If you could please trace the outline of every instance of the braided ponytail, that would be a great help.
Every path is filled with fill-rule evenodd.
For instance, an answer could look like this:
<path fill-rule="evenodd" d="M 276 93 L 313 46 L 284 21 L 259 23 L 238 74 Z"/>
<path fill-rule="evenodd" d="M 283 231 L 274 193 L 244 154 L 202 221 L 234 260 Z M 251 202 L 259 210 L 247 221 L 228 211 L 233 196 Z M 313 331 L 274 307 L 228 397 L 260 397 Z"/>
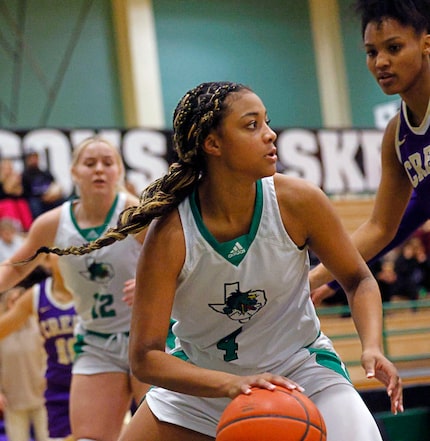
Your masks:
<path fill-rule="evenodd" d="M 124 239 L 130 234 L 136 234 L 147 228 L 152 220 L 163 216 L 171 212 L 183 200 L 190 194 L 206 171 L 204 152 L 202 147 L 205 139 L 211 131 L 219 128 L 227 110 L 225 99 L 231 93 L 251 89 L 238 83 L 224 82 L 203 83 L 187 92 L 178 104 L 174 112 L 173 121 L 173 145 L 180 160 L 170 165 L 167 174 L 151 183 L 142 193 L 138 205 L 126 208 L 119 216 L 116 227 L 109 229 L 102 237 L 78 247 L 69 247 L 65 249 L 42 247 L 27 261 L 33 260 L 39 253 L 54 253 L 58 255 L 83 255 Z"/>

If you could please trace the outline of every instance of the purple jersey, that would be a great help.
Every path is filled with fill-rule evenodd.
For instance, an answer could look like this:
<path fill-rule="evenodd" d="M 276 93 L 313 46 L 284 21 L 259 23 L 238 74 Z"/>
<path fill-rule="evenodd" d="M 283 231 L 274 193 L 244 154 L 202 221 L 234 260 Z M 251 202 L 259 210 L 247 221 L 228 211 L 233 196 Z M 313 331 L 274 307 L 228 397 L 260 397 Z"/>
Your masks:
<path fill-rule="evenodd" d="M 430 102 L 426 115 L 420 127 L 413 127 L 409 122 L 407 116 L 407 106 L 403 101 L 401 107 L 399 115 L 396 138 L 396 152 L 399 160 L 403 165 L 413 187 L 412 195 L 402 219 L 395 237 L 389 244 L 368 262 L 370 264 L 401 244 L 409 237 L 425 222 L 430 218 L 430 205 L 428 201 L 430 193 Z M 328 284 L 331 288 L 336 290 L 340 287 L 337 281 L 333 281 Z"/>
<path fill-rule="evenodd" d="M 74 356 L 73 346 L 75 338 L 73 333 L 76 320 L 76 315 L 72 302 L 63 304 L 55 300 L 52 295 L 52 277 L 33 287 L 34 293 L 34 310 L 37 311 L 41 334 L 44 339 L 44 345 L 47 356 L 47 367 L 45 376 L 47 381 L 47 387 L 45 393 L 46 405 L 48 414 L 49 432 L 51 438 L 62 438 L 71 434 L 69 418 L 69 397 L 71 378 L 71 369 Z"/>
<path fill-rule="evenodd" d="M 430 206 L 427 202 L 430 194 L 430 119 L 429 110 L 427 110 L 426 116 L 419 127 L 412 126 L 408 119 L 406 102 L 402 102 L 399 115 L 396 138 L 396 149 L 397 155 L 404 168 L 413 188 L 416 199 L 422 202 L 419 209 L 426 214 L 426 218 L 430 217 Z"/>

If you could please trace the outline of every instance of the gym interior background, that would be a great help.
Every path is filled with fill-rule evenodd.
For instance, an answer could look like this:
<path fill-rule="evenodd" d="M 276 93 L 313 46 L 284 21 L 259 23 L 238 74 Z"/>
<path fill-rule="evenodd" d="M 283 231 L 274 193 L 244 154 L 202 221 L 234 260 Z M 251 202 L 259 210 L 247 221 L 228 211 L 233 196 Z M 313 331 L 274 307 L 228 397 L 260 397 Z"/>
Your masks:
<path fill-rule="evenodd" d="M 380 132 L 399 105 L 399 98 L 385 96 L 367 70 L 358 19 L 351 8 L 351 0 L 179 0 L 0 0 L 0 154 L 6 156 L 8 151 L 19 162 L 22 145 L 15 149 L 16 139 L 23 140 L 26 132 L 56 127 L 72 141 L 78 141 L 72 129 L 82 130 L 81 136 L 93 130 L 115 129 L 120 135 L 135 127 L 169 133 L 173 108 L 185 91 L 204 81 L 230 80 L 250 85 L 264 101 L 274 128 L 283 131 L 300 128 L 315 131 L 317 139 L 321 129 L 349 130 L 375 129 Z M 420 379 L 408 385 L 406 392 L 407 414 L 397 418 L 389 415 L 384 390 L 376 388 L 361 392 L 378 419 L 385 441 L 421 441 L 430 439 L 429 368 Z M 67 175 L 68 145 L 64 145 L 64 160 L 59 146 L 51 146 L 50 156 L 59 177 Z M 137 156 L 131 152 L 125 159 L 126 165 L 132 168 L 130 161 Z M 63 139 L 55 132 L 52 142 Z M 165 161 L 158 171 L 164 173 Z M 20 133 L 15 140 L 11 134 Z"/>
<path fill-rule="evenodd" d="M 185 91 L 203 81 L 226 80 L 241 82 L 251 86 L 264 100 L 274 127 L 382 127 L 385 113 L 397 105 L 397 97 L 388 97 L 383 94 L 367 70 L 358 19 L 351 8 L 351 0 L 133 0 L 7 0 L 0 3 L 0 126 L 9 128 L 60 127 L 133 127 L 170 128 L 173 108 Z"/>

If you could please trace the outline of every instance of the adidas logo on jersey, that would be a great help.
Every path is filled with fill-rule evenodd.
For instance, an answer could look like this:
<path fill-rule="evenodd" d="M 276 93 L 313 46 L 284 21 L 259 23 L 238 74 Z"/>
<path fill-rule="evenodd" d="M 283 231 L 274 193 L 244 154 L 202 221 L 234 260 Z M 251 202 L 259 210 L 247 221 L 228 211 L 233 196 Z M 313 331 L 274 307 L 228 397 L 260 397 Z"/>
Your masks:
<path fill-rule="evenodd" d="M 86 234 L 86 239 L 89 241 L 97 239 L 99 236 L 97 232 L 94 229 L 90 231 Z"/>
<path fill-rule="evenodd" d="M 235 256 L 240 255 L 245 253 L 246 251 L 241 245 L 239 242 L 236 242 L 232 249 L 228 255 L 229 260 L 230 259 Z"/>

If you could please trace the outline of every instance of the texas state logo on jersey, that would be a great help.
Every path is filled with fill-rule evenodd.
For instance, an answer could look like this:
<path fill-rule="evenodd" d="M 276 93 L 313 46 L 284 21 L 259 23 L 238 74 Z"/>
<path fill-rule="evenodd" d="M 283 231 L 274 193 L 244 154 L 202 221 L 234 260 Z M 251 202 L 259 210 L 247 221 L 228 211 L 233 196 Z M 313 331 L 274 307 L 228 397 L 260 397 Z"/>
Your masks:
<path fill-rule="evenodd" d="M 228 316 L 232 320 L 244 323 L 248 321 L 264 307 L 267 301 L 265 291 L 260 289 L 254 289 L 242 291 L 238 282 L 224 284 L 224 303 L 216 304 L 209 304 L 210 307 L 217 312 Z"/>
<path fill-rule="evenodd" d="M 114 278 L 115 274 L 113 267 L 110 263 L 97 262 L 94 258 L 87 258 L 86 263 L 87 271 L 81 271 L 80 274 L 88 280 L 100 283 L 108 283 Z"/>

